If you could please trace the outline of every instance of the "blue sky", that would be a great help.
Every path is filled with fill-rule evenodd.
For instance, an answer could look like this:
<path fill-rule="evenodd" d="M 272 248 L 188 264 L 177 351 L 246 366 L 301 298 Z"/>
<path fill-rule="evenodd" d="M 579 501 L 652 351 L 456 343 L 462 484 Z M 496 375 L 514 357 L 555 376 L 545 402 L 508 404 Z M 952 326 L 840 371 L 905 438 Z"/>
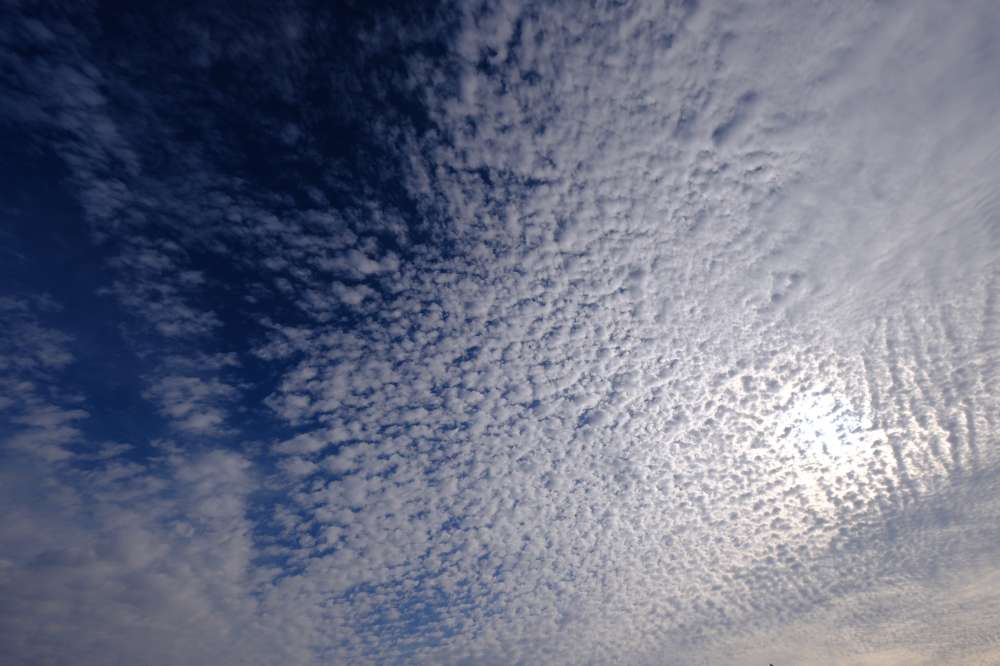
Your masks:
<path fill-rule="evenodd" d="M 984 664 L 1000 662 L 1000 478 L 996 386 L 1000 347 L 1000 88 L 1000 10 L 994 2 L 783 3 L 702 1 L 666 3 L 257 3 L 9 5 L 0 11 L 0 216 L 0 503 L 0 643 L 14 664 L 859 664 Z"/>

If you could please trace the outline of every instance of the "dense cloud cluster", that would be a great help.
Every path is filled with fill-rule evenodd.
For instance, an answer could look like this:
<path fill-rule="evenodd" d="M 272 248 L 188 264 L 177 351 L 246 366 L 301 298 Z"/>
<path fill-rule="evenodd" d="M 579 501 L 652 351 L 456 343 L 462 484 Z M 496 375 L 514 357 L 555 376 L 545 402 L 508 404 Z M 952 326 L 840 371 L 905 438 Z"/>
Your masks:
<path fill-rule="evenodd" d="M 12 231 L 11 291 L 0 299 L 1 448 L 0 641 L 19 663 L 277 663 L 980 664 L 1000 660 L 1000 398 L 995 389 L 1000 353 L 1000 90 L 1000 12 L 994 2 L 970 0 L 957 8 L 937 3 L 462 3 L 406 14 L 309 6 L 149 11 L 8 8 L 0 21 L 3 132 L 23 133 L 23 159 L 52 159 L 62 171 L 37 192 L 71 190 L 91 257 L 77 270 L 101 276 L 82 301 L 65 285 L 42 282 L 25 266 L 71 254 L 63 246 L 43 252 L 20 226 Z M 112 313 L 109 327 L 81 323 L 91 307 Z M 12 217 L 37 215 L 28 203 L 9 203 Z"/>

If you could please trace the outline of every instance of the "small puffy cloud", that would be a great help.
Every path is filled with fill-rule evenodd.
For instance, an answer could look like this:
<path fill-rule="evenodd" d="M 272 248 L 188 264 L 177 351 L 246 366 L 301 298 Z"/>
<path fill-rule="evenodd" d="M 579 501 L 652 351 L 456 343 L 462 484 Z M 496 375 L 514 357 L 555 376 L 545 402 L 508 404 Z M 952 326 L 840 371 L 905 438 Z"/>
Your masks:
<path fill-rule="evenodd" d="M 155 380 L 144 393 L 144 397 L 154 402 L 160 411 L 177 429 L 190 434 L 218 434 L 225 431 L 227 418 L 226 405 L 238 394 L 235 388 L 216 379 L 202 379 L 196 376 L 169 375 Z"/>
<path fill-rule="evenodd" d="M 358 306 L 362 304 L 366 298 L 372 298 L 376 296 L 376 292 L 364 284 L 351 286 L 338 283 L 334 283 L 331 290 L 341 303 L 350 306 Z"/>

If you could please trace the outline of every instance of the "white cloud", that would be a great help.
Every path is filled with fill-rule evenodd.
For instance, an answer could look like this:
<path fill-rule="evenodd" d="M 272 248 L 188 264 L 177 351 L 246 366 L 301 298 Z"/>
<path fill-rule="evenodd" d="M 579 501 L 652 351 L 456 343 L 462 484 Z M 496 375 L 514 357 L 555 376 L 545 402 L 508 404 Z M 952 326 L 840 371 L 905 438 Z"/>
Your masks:
<path fill-rule="evenodd" d="M 235 388 L 217 379 L 202 379 L 195 376 L 169 375 L 155 380 L 144 394 L 146 398 L 155 402 L 163 415 L 168 418 L 175 427 L 184 432 L 195 434 L 217 434 L 225 432 L 226 413 L 224 405 L 238 393 Z"/>
<path fill-rule="evenodd" d="M 67 462 L 83 408 L 10 396 L 15 450 L 48 450 L 23 473 L 54 493 L 36 505 L 31 482 L 1 486 L 15 510 L 1 534 L 0 576 L 19 606 L 0 617 L 0 628 L 20 653 L 39 660 L 248 663 L 784 663 L 976 663 L 993 658 L 1000 535 L 996 532 L 998 288 L 996 71 L 998 13 L 992 2 L 970 2 L 959 11 L 929 2 L 856 6 L 705 2 L 525 5 L 509 2 L 441 14 L 446 55 L 434 59 L 415 47 L 397 78 L 426 103 L 426 132 L 377 118 L 370 123 L 404 166 L 404 188 L 427 227 L 405 228 L 389 205 L 326 210 L 324 193 L 310 194 L 316 210 L 290 210 L 291 194 L 253 194 L 205 166 L 205 193 L 160 205 L 175 214 L 204 205 L 205 237 L 165 221 L 178 243 L 130 238 L 115 263 L 117 299 L 146 318 L 171 345 L 219 334 L 223 321 L 197 298 L 219 288 L 182 245 L 252 265 L 262 278 L 240 303 L 265 309 L 252 370 L 214 344 L 195 354 L 172 346 L 144 394 L 181 433 L 225 437 L 229 451 L 168 446 L 160 459 L 128 462 L 106 455 L 88 476 Z M 99 141 L 89 134 L 69 148 L 95 219 L 113 219 L 132 192 L 160 192 L 160 184 L 100 178 L 94 164 L 133 154 L 112 123 Z M 71 94 L 70 134 L 104 114 L 101 75 L 70 68 L 44 99 Z M 72 362 L 67 338 L 47 333 L 30 353 L 1 357 L 19 374 L 10 395 Z M 263 434 L 241 431 L 230 407 L 250 384 L 278 428 Z M 390 16 L 364 37 L 374 51 L 409 36 Z M 305 123 L 290 143 L 284 121 L 273 126 L 283 146 L 315 144 Z M 51 626 L 65 629 L 67 653 L 45 638 Z M 97 599 L 89 615 L 76 599 Z M 298 80 L 281 75 L 283 95 Z"/>
<path fill-rule="evenodd" d="M 84 477 L 31 464 L 4 467 L 2 489 L 6 513 L 0 532 L 6 574 L 0 577 L 5 602 L 0 609 L 0 636 L 7 652 L 38 663 L 55 663 L 73 659 L 95 664 L 111 655 L 148 663 L 201 663 L 213 659 L 265 664 L 282 658 L 283 648 L 264 637 L 270 631 L 255 618 L 254 583 L 250 576 L 251 528 L 244 515 L 247 492 L 252 489 L 246 462 L 233 454 L 216 452 L 189 459 L 173 458 L 161 469 L 144 469 L 122 480 L 109 473 Z"/>

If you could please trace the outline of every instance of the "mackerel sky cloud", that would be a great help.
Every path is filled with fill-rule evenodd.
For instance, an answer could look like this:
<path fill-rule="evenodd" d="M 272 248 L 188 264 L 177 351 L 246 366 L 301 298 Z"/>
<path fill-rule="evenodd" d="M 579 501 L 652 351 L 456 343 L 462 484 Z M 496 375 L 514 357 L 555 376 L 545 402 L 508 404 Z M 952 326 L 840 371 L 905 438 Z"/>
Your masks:
<path fill-rule="evenodd" d="M 1000 5 L 992 0 L 849 2 L 683 2 L 243 3 L 8 3 L 0 12 L 0 215 L 0 651 L 11 664 L 436 664 L 971 665 L 1000 663 Z"/>

